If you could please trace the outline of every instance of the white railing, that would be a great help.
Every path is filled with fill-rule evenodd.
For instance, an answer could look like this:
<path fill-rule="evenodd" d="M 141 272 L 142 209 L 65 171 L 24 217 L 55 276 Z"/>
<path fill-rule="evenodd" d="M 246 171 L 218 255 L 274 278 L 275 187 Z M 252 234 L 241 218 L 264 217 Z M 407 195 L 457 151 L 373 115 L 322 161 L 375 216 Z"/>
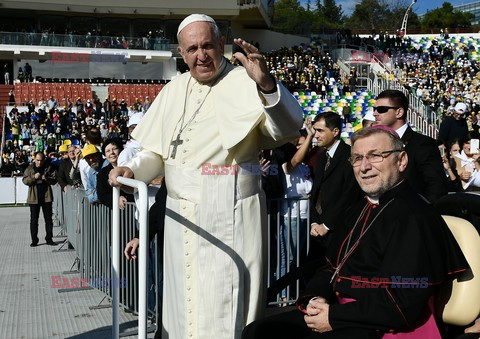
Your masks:
<path fill-rule="evenodd" d="M 138 209 L 139 213 L 139 296 L 138 338 L 147 339 L 147 287 L 148 255 L 149 242 L 148 233 L 148 194 L 147 185 L 141 181 L 120 177 L 116 178 L 121 184 L 138 189 L 139 197 Z M 119 306 L 119 298 L 120 278 L 119 274 L 120 268 L 120 258 L 122 250 L 120 242 L 120 215 L 119 204 L 120 188 L 113 188 L 113 195 L 112 222 L 112 279 L 113 283 L 112 294 L 112 338 L 116 339 L 119 338 L 119 320 L 118 316 Z"/>

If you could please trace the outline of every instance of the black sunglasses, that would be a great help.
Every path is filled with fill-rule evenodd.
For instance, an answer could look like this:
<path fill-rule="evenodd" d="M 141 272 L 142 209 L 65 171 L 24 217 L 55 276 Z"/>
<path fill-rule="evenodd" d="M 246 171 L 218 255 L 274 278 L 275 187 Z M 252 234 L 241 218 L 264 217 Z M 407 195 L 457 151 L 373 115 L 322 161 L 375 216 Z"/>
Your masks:
<path fill-rule="evenodd" d="M 376 111 L 381 114 L 386 112 L 391 109 L 397 109 L 401 107 L 385 106 L 377 106 L 375 107 L 374 105 L 373 110 Z"/>

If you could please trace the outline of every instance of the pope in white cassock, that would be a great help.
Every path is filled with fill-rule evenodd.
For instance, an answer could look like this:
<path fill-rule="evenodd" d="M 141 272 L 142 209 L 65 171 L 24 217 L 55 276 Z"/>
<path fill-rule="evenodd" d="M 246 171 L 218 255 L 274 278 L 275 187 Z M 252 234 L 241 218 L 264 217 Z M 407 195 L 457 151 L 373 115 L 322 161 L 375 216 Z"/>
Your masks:
<path fill-rule="evenodd" d="M 225 40 L 213 19 L 205 15 L 193 14 L 182 21 L 178 29 L 179 51 L 191 71 L 177 77 L 164 87 L 132 134 L 142 147 L 142 151 L 126 164 L 111 171 L 110 178 L 112 185 L 121 185 L 115 180 L 117 176 L 131 177 L 146 182 L 164 174 L 168 191 L 165 225 L 163 312 L 163 339 L 211 338 L 240 338 L 243 327 L 261 315 L 266 299 L 266 206 L 259 170 L 259 150 L 278 146 L 296 137 L 302 125 L 302 110 L 291 94 L 269 74 L 265 61 L 257 48 L 240 38 L 233 41 L 244 50 L 246 55 L 237 52 L 234 56 L 244 67 L 233 66 L 223 56 Z"/>

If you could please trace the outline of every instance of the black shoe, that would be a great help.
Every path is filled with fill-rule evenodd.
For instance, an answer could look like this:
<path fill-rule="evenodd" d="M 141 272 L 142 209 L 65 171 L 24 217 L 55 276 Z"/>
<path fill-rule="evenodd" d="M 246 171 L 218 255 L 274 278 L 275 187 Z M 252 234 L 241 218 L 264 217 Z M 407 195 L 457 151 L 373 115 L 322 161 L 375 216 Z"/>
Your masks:
<path fill-rule="evenodd" d="M 30 245 L 30 247 L 37 247 L 38 245 L 38 243 L 34 242 L 33 241 Z"/>
<path fill-rule="evenodd" d="M 57 244 L 51 240 L 50 240 L 45 243 L 48 245 L 54 246 Z"/>

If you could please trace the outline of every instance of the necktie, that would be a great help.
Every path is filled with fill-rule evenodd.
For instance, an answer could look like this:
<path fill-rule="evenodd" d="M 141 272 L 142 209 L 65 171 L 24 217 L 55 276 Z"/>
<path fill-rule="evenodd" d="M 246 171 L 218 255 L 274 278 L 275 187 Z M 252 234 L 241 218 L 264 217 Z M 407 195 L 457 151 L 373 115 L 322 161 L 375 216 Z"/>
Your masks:
<path fill-rule="evenodd" d="M 316 211 L 321 215 L 322 213 L 321 199 L 320 198 L 321 192 L 320 192 L 317 200 L 315 206 Z M 330 165 L 331 157 L 327 151 L 326 154 L 326 161 L 324 171 L 324 175 Z"/>
<path fill-rule="evenodd" d="M 324 171 L 325 173 L 330 165 L 331 157 L 327 151 L 326 155 L 326 159 L 327 157 Z"/>

